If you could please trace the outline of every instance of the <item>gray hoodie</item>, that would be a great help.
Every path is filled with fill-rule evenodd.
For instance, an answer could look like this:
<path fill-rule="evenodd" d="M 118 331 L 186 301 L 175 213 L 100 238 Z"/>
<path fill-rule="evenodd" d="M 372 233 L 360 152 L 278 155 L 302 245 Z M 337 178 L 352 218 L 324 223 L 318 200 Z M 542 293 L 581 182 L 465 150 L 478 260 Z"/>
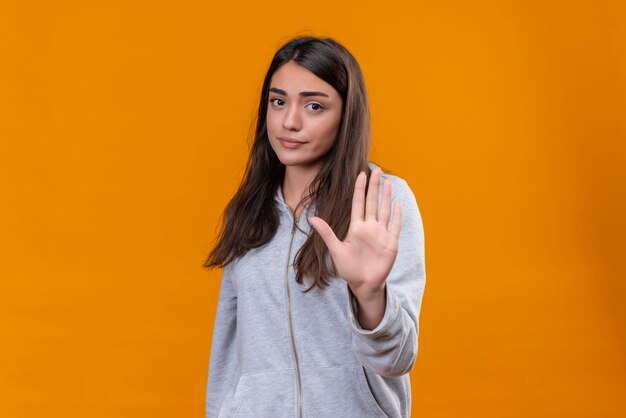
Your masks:
<path fill-rule="evenodd" d="M 275 198 L 280 214 L 280 226 L 270 242 L 227 265 L 223 271 L 213 333 L 206 398 L 206 416 L 225 418 L 318 418 L 409 417 L 411 408 L 410 372 L 414 366 L 418 349 L 419 316 L 425 283 L 424 234 L 421 217 L 414 195 L 406 182 L 399 177 L 383 173 L 383 177 L 392 180 L 392 199 L 401 201 L 403 216 L 397 258 L 386 282 L 386 309 L 381 323 L 374 330 L 365 330 L 358 324 L 355 299 L 344 280 L 334 277 L 323 291 L 316 287 L 307 293 L 302 292 L 311 282 L 300 285 L 295 281 L 294 256 L 309 234 L 315 232 L 308 223 L 308 217 L 315 213 L 315 202 L 305 208 L 295 228 L 293 214 L 286 204 L 279 187 Z"/>

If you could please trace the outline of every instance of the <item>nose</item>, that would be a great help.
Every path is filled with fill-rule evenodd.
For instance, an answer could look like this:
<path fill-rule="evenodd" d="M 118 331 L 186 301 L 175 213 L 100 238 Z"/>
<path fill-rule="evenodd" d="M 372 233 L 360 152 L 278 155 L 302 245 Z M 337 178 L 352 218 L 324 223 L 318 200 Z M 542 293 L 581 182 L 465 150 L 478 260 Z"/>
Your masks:
<path fill-rule="evenodd" d="M 285 110 L 285 115 L 283 121 L 283 129 L 297 131 L 301 129 L 301 120 L 300 115 L 298 111 L 298 106 L 290 106 Z"/>

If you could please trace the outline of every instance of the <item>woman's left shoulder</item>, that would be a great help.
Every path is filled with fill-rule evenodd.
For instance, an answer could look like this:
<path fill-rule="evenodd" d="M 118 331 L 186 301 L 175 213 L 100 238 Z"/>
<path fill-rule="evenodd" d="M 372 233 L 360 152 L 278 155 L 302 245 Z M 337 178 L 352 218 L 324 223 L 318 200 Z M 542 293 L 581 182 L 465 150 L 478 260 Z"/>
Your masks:
<path fill-rule="evenodd" d="M 372 162 L 367 162 L 371 170 L 378 167 L 382 170 L 382 179 L 387 179 L 391 181 L 392 187 L 392 196 L 395 198 L 402 198 L 411 200 L 415 201 L 415 195 L 412 190 L 407 181 L 403 178 L 398 175 L 394 174 L 390 172 L 386 172 L 384 168 Z"/>
<path fill-rule="evenodd" d="M 405 179 L 400 176 L 386 172 L 384 168 L 374 163 L 369 162 L 370 170 L 379 167 L 382 171 L 382 178 L 390 180 L 392 187 L 392 201 L 399 201 L 402 207 L 402 216 L 403 230 L 408 231 L 400 235 L 405 236 L 409 235 L 413 237 L 418 236 L 423 238 L 423 231 L 422 216 L 415 194 Z M 382 187 L 380 187 L 379 199 L 382 199 Z M 395 210 L 390 217 L 393 221 Z"/>

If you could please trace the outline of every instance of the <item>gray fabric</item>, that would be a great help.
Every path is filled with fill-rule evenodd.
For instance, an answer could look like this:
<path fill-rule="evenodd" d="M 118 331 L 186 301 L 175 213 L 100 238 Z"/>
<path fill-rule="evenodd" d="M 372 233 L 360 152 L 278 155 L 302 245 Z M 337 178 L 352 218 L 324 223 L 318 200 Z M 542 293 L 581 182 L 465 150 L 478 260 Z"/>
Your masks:
<path fill-rule="evenodd" d="M 263 247 L 252 250 L 224 268 L 214 326 L 206 398 L 206 416 L 225 418 L 289 418 L 298 417 L 298 385 L 289 325 L 288 306 L 290 302 L 301 387 L 301 408 L 303 417 L 409 417 L 411 406 L 410 380 L 408 373 L 413 368 L 418 349 L 419 316 L 425 283 L 424 234 L 421 216 L 413 193 L 406 182 L 399 177 L 383 173 L 383 177 L 392 180 L 392 199 L 401 201 L 403 211 L 403 222 L 400 234 L 398 256 L 386 282 L 386 311 L 380 324 L 373 330 L 362 330 L 356 316 L 356 304 L 346 282 L 339 278 L 332 279 L 330 286 L 322 290 L 315 288 L 307 293 L 301 291 L 308 286 L 295 283 L 294 259 L 307 234 L 314 232 L 308 222 L 308 216 L 314 215 L 314 202 L 300 216 L 298 225 L 304 232 L 296 229 L 289 260 L 287 260 L 292 234 L 293 215 L 283 199 L 280 188 L 275 196 L 282 220 L 274 238 Z M 285 274 L 289 261 L 289 298 L 286 293 Z"/>

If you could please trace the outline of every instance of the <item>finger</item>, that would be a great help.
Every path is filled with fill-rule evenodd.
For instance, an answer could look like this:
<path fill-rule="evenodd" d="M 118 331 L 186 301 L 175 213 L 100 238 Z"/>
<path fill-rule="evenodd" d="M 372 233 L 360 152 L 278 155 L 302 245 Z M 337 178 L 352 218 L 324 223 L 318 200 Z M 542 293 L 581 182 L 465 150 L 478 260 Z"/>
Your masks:
<path fill-rule="evenodd" d="M 391 234 L 395 239 L 399 239 L 402 221 L 402 207 L 400 202 L 396 201 L 394 208 L 394 214 L 391 227 Z"/>
<path fill-rule="evenodd" d="M 378 203 L 379 193 L 379 189 L 381 176 L 381 172 L 380 168 L 375 168 L 372 172 L 370 176 L 370 180 L 367 195 L 365 213 L 365 220 L 377 220 Z"/>
<path fill-rule="evenodd" d="M 382 198 L 381 207 L 379 208 L 378 221 L 382 223 L 388 228 L 391 211 L 391 188 L 392 190 L 391 182 L 387 179 L 383 179 L 383 194 Z"/>
<path fill-rule="evenodd" d="M 354 192 L 353 196 L 351 218 L 351 222 L 362 221 L 364 220 L 365 191 L 366 177 L 365 172 L 360 172 L 356 179 Z"/>
<path fill-rule="evenodd" d="M 329 249 L 331 253 L 337 252 L 336 251 L 341 242 L 336 236 L 329 225 L 322 219 L 316 216 L 308 218 L 309 222 L 313 228 L 317 231 Z"/>

